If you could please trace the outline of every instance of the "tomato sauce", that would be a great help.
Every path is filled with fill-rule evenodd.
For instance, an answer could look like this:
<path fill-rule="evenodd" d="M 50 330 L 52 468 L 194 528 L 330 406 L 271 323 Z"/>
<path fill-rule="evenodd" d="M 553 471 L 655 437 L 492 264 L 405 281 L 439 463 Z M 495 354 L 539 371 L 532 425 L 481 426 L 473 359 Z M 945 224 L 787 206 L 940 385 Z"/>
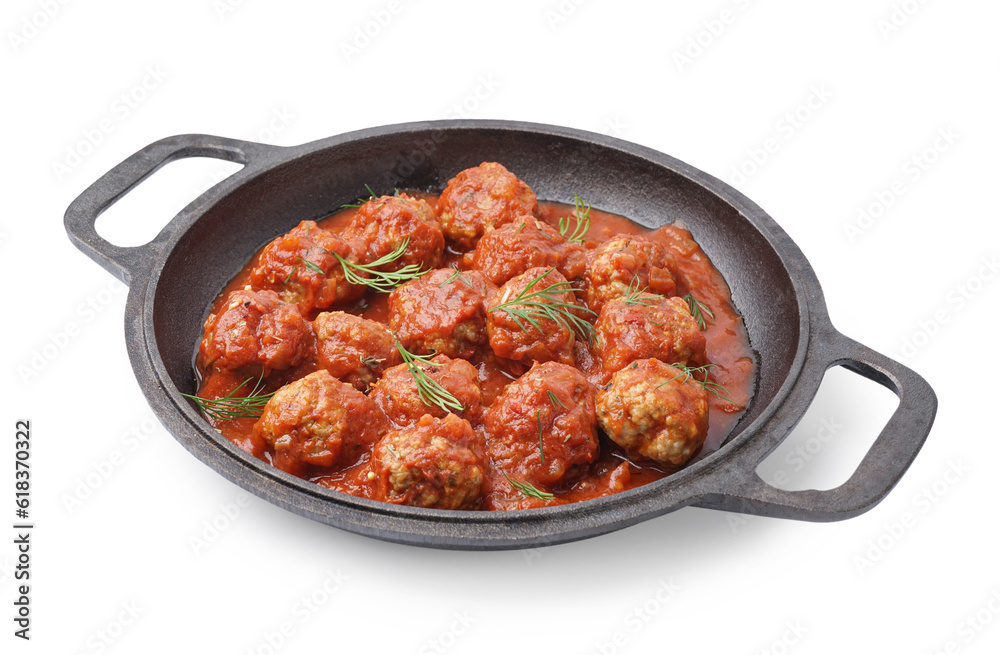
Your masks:
<path fill-rule="evenodd" d="M 683 225 L 671 224 L 652 231 L 618 215 L 591 208 L 585 246 L 590 251 L 617 234 L 640 235 L 664 245 L 676 261 L 676 296 L 692 295 L 708 308 L 705 312 L 706 357 L 712 366 L 707 378 L 726 390 L 722 395 L 709 395 L 709 428 L 701 455 L 718 449 L 742 413 L 753 392 L 755 362 L 743 320 L 732 305 L 728 285 Z M 556 498 L 545 500 L 511 494 L 510 485 L 495 472 L 488 476 L 483 487 L 485 509 L 514 509 L 575 502 L 618 492 L 658 480 L 677 470 L 669 465 L 629 457 L 624 450 L 602 435 L 600 441 L 600 455 L 585 474 L 564 486 L 551 489 Z M 353 464 L 335 472 L 307 478 L 325 487 L 365 498 L 376 498 L 370 448 Z M 527 367 L 500 361 L 491 355 L 478 355 L 469 361 L 478 369 L 483 407 L 488 407 Z M 221 434 L 243 450 L 267 462 L 273 462 L 267 444 L 253 436 L 254 418 L 219 420 L 206 417 Z M 199 397 L 211 399 L 224 397 L 247 379 L 231 371 L 198 366 Z M 362 298 L 339 309 L 383 324 L 389 321 L 388 294 L 368 291 Z M 608 383 L 610 375 L 604 372 L 587 342 L 577 341 L 574 347 L 576 366 L 596 388 Z M 314 357 L 288 370 L 271 372 L 260 384 L 268 392 L 318 369 Z M 558 229 L 560 219 L 571 217 L 575 207 L 561 203 L 539 202 L 536 218 Z M 261 254 L 257 254 L 225 288 L 209 310 L 214 314 L 219 312 L 231 291 L 243 289 Z M 348 207 L 316 222 L 321 228 L 340 231 L 357 215 L 358 209 Z M 447 247 L 440 266 L 468 270 L 472 267 L 472 255 Z M 438 195 L 413 190 L 406 194 L 436 204 Z M 485 438 L 482 422 L 473 422 L 474 429 Z"/>

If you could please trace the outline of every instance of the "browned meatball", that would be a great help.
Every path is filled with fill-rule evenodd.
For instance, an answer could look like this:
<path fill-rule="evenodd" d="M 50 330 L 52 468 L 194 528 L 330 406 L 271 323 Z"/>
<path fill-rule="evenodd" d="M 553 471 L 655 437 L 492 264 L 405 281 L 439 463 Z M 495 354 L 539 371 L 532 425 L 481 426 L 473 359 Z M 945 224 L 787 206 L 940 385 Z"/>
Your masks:
<path fill-rule="evenodd" d="M 555 228 L 530 216 L 523 216 L 512 222 L 507 223 L 488 233 L 479 241 L 473 256 L 473 267 L 480 271 L 496 285 L 501 285 L 530 268 L 541 266 L 555 268 L 567 279 L 575 279 L 584 273 L 586 264 L 585 252 L 581 244 L 567 241 Z"/>
<path fill-rule="evenodd" d="M 553 360 L 571 365 L 575 364 L 574 345 L 577 337 L 587 337 L 592 326 L 583 317 L 588 316 L 588 311 L 577 303 L 576 296 L 565 277 L 555 270 L 538 267 L 529 269 L 490 294 L 487 300 L 487 330 L 490 346 L 497 356 L 512 360 L 541 362 Z"/>
<path fill-rule="evenodd" d="M 309 357 L 313 347 L 313 335 L 309 325 L 303 318 L 296 306 L 281 301 L 277 293 L 270 291 L 255 291 L 244 289 L 231 292 L 219 314 L 211 314 L 206 321 L 199 351 L 200 365 L 205 368 L 213 367 L 219 370 L 237 370 L 245 374 L 257 376 L 275 370 L 284 370 L 301 364 Z"/>
<path fill-rule="evenodd" d="M 508 386 L 485 413 L 484 422 L 487 432 L 486 448 L 493 464 L 513 479 L 551 488 L 585 473 L 588 465 L 598 457 L 599 447 L 595 410 L 595 389 L 578 369 L 555 362 L 534 365 L 530 371 Z"/>
<path fill-rule="evenodd" d="M 353 463 L 366 447 L 377 440 L 387 429 L 385 418 L 372 400 L 347 383 L 336 380 L 326 370 L 320 370 L 282 387 L 268 402 L 253 429 L 254 436 L 265 440 L 273 450 L 273 463 L 277 468 L 300 477 L 333 471 L 336 465 Z"/>
<path fill-rule="evenodd" d="M 450 412 L 435 404 L 424 401 L 406 363 L 388 369 L 383 377 L 371 387 L 370 397 L 375 401 L 389 419 L 398 426 L 409 426 L 415 424 L 425 413 L 442 419 Z M 421 374 L 432 380 L 449 393 L 461 404 L 463 409 L 454 412 L 463 417 L 475 421 L 481 416 L 482 408 L 477 369 L 464 359 L 453 359 L 440 354 L 428 362 L 415 361 L 412 365 L 418 368 Z"/>
<path fill-rule="evenodd" d="M 479 505 L 484 475 L 481 457 L 475 451 L 476 436 L 470 424 L 450 413 L 443 420 L 425 414 L 413 427 L 390 432 L 375 445 L 372 461 L 372 470 L 376 477 L 377 499 L 392 503 L 443 509 L 476 509 Z"/>
<path fill-rule="evenodd" d="M 691 316 L 687 303 L 680 297 L 666 298 L 655 304 L 645 304 L 655 301 L 655 297 L 645 296 L 630 304 L 624 297 L 615 298 L 605 304 L 594 326 L 596 351 L 604 369 L 609 373 L 616 372 L 634 360 L 652 357 L 668 363 L 692 364 L 699 365 L 705 362 L 706 340 L 695 319 Z"/>
<path fill-rule="evenodd" d="M 284 301 L 296 304 L 304 316 L 316 309 L 325 309 L 336 303 L 342 303 L 361 297 L 368 287 L 352 284 L 345 279 L 343 268 L 335 254 L 352 263 L 359 263 L 357 244 L 341 235 L 319 228 L 314 221 L 303 221 L 294 229 L 273 241 L 264 248 L 249 277 L 251 285 L 258 289 L 270 289 L 276 291 Z"/>
<path fill-rule="evenodd" d="M 485 162 L 479 166 L 462 171 L 450 181 L 438 199 L 438 214 L 446 237 L 461 250 L 471 250 L 482 235 L 496 227 L 523 214 L 532 215 L 537 211 L 537 199 L 531 188 L 499 163 Z"/>
<path fill-rule="evenodd" d="M 415 264 L 424 269 L 439 267 L 445 243 L 443 234 L 432 207 L 425 201 L 401 193 L 395 196 L 382 196 L 363 203 L 350 223 L 349 231 L 353 231 L 366 246 L 362 258 L 365 263 L 373 262 L 394 252 L 409 238 L 406 248 L 400 257 L 377 268 L 384 271 L 395 271 L 407 265 Z"/>
<path fill-rule="evenodd" d="M 404 347 L 412 353 L 429 355 L 440 354 L 455 358 L 471 358 L 480 346 L 487 343 L 486 329 L 485 296 L 496 287 L 477 271 L 463 271 L 447 268 L 434 271 L 395 289 L 389 296 L 389 325 L 397 334 Z"/>
<path fill-rule="evenodd" d="M 326 312 L 318 315 L 312 324 L 316 337 L 317 364 L 336 378 L 353 385 L 363 392 L 382 375 L 385 370 L 401 362 L 399 352 L 395 346 L 395 337 L 384 324 L 342 312 Z"/>
<path fill-rule="evenodd" d="M 583 299 L 592 310 L 598 313 L 607 301 L 627 294 L 631 286 L 634 291 L 645 290 L 665 296 L 675 295 L 676 285 L 671 271 L 674 266 L 673 258 L 663 245 L 640 236 L 618 235 L 593 252 L 583 277 L 584 283 Z"/>
<path fill-rule="evenodd" d="M 631 364 L 615 374 L 609 387 L 597 394 L 597 417 L 603 431 L 616 443 L 632 454 L 674 466 L 683 466 L 702 448 L 708 429 L 708 402 L 706 389 L 682 369 L 655 359 L 643 359 Z"/>

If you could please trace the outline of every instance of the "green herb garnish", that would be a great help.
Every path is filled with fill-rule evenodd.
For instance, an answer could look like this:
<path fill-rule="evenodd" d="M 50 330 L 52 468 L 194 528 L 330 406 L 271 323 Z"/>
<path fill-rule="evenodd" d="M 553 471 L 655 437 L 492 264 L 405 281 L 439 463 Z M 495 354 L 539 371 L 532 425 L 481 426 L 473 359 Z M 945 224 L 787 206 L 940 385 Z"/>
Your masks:
<path fill-rule="evenodd" d="M 689 311 L 696 321 L 701 330 L 707 330 L 707 323 L 705 319 L 705 313 L 710 319 L 715 320 L 714 313 L 708 305 L 697 300 L 689 293 L 682 298 L 688 302 Z"/>
<path fill-rule="evenodd" d="M 431 355 L 414 355 L 404 348 L 398 340 L 395 345 L 415 383 L 422 402 L 426 405 L 439 407 L 447 412 L 463 411 L 464 407 L 461 402 L 438 382 L 432 378 L 421 368 L 417 362 L 423 363 L 436 367 L 443 366 L 443 363 L 430 361 Z"/>
<path fill-rule="evenodd" d="M 511 485 L 524 496 L 528 497 L 532 497 L 543 500 L 551 500 L 555 498 L 554 494 L 546 492 L 540 490 L 530 483 L 512 479 L 506 473 L 501 466 L 500 468 L 501 472 Z"/>
<path fill-rule="evenodd" d="M 236 397 L 237 392 L 250 382 L 251 378 L 246 379 L 235 388 L 227 395 L 217 399 L 206 399 L 193 395 L 181 393 L 181 395 L 194 401 L 206 416 L 219 420 L 233 420 L 239 418 L 259 418 L 262 414 L 263 409 L 275 392 L 261 393 L 265 387 L 262 374 L 247 397 Z"/>
<path fill-rule="evenodd" d="M 358 264 L 347 261 L 336 252 L 328 251 L 335 256 L 343 268 L 346 281 L 352 284 L 365 285 L 381 292 L 389 292 L 405 282 L 422 276 L 428 270 L 421 270 L 420 264 L 409 264 L 396 271 L 383 271 L 377 270 L 378 267 L 392 262 L 400 258 L 404 253 L 409 243 L 409 237 L 406 237 L 402 243 L 392 252 L 368 264 Z M 372 277 L 362 277 L 358 272 L 366 273 Z"/>
<path fill-rule="evenodd" d="M 364 184 L 365 187 L 369 194 L 369 198 L 359 198 L 357 202 L 353 204 L 344 204 L 340 206 L 343 208 L 359 208 L 366 202 L 373 199 L 378 198 L 374 192 L 368 184 Z"/>
<path fill-rule="evenodd" d="M 554 410 L 557 406 L 565 409 L 566 407 L 551 390 L 547 390 L 547 394 L 552 405 Z"/>
<path fill-rule="evenodd" d="M 708 381 L 708 372 L 710 368 L 715 368 L 717 365 L 709 364 L 698 367 L 688 367 L 675 363 L 670 365 L 679 370 L 679 374 L 655 387 L 657 389 L 664 386 L 682 377 L 684 382 L 691 378 L 707 391 L 726 401 L 735 403 L 735 401 L 729 397 L 728 392 L 723 385 Z M 692 374 L 703 373 L 704 380 L 699 379 Z"/>
<path fill-rule="evenodd" d="M 624 301 L 627 305 L 655 306 L 661 303 L 665 298 L 661 295 L 652 293 L 648 291 L 648 287 L 639 288 L 639 282 L 637 277 L 633 276 L 628 288 Z"/>
<path fill-rule="evenodd" d="M 572 242 L 583 243 L 585 240 L 585 236 L 590 226 L 590 217 L 591 205 L 582 199 L 578 194 L 574 193 L 574 208 L 572 215 L 576 222 L 572 232 L 570 234 L 570 217 L 561 217 L 559 221 L 559 231 L 568 241 Z"/>
<path fill-rule="evenodd" d="M 324 269 L 317 264 L 306 259 L 301 257 L 295 257 L 302 262 L 304 266 L 310 270 L 315 272 L 321 275 L 326 275 Z"/>
<path fill-rule="evenodd" d="M 462 280 L 469 287 L 474 289 L 474 287 L 470 280 L 463 275 L 461 270 L 456 267 L 453 274 L 444 282 L 439 285 L 439 288 L 442 288 L 458 279 Z"/>
<path fill-rule="evenodd" d="M 574 289 L 569 281 L 557 282 L 538 290 L 533 289 L 554 269 L 550 269 L 531 281 L 514 299 L 491 308 L 488 312 L 502 310 L 508 313 L 523 331 L 528 331 L 525 321 L 535 328 L 540 333 L 545 333 L 538 319 L 548 319 L 573 332 L 580 338 L 591 342 L 593 338 L 593 325 L 572 312 L 581 311 L 596 316 L 596 312 L 574 303 L 570 303 L 559 297 L 561 294 L 572 293 Z"/>

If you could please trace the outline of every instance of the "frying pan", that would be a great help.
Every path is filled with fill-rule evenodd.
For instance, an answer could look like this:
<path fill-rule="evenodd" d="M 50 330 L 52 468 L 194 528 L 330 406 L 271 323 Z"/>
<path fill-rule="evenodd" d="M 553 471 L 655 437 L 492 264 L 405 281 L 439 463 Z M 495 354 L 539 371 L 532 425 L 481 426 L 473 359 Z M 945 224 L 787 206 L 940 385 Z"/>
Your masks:
<path fill-rule="evenodd" d="M 485 550 L 544 546 L 607 533 L 688 506 L 811 521 L 833 521 L 857 516 L 882 500 L 909 466 L 928 435 L 936 410 L 936 397 L 926 381 L 906 367 L 839 333 L 830 322 L 819 281 L 799 248 L 765 212 L 731 186 L 665 154 L 615 138 L 562 127 L 517 122 L 460 120 L 411 123 L 361 130 L 294 147 L 279 147 L 207 135 L 179 135 L 155 142 L 126 159 L 85 190 L 66 210 L 65 225 L 73 244 L 129 286 L 125 320 L 127 348 L 139 384 L 160 422 L 195 456 L 246 490 L 293 512 L 350 531 L 385 540 L 430 547 Z M 448 511 L 392 505 L 332 491 L 285 473 L 241 451 L 216 432 L 181 393 L 195 393 L 192 359 L 210 302 L 261 246 L 303 220 L 321 218 L 355 199 L 367 183 L 379 195 L 400 188 L 442 189 L 453 175 L 483 161 L 498 161 L 530 183 L 540 199 L 568 202 L 582 188 L 593 205 L 651 227 L 682 220 L 731 286 L 733 302 L 743 316 L 757 359 L 756 391 L 746 410 L 720 449 L 666 479 L 611 496 L 555 507 L 499 512 Z M 768 485 L 754 472 L 758 464 L 782 442 L 806 411 L 827 369 L 839 365 L 885 386 L 898 395 L 899 405 L 847 483 L 830 490 L 784 491 Z M 211 157 L 244 164 L 241 170 L 208 190 L 175 216 L 151 242 L 137 247 L 117 247 L 96 234 L 95 223 L 100 213 L 167 162 L 187 157 Z"/>

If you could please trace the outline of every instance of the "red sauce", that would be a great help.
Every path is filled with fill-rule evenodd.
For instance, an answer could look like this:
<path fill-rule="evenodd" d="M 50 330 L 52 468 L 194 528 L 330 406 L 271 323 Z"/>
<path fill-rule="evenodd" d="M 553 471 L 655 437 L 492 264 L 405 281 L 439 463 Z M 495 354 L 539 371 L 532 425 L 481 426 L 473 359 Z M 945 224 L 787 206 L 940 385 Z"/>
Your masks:
<path fill-rule="evenodd" d="M 728 399 L 709 394 L 709 429 L 701 454 L 717 450 L 737 420 L 753 392 L 754 360 L 742 318 L 732 306 L 727 284 L 683 225 L 673 224 L 652 231 L 617 215 L 592 208 L 585 246 L 590 251 L 617 234 L 642 235 L 665 246 L 676 262 L 676 296 L 691 294 L 710 308 L 713 315 L 704 331 L 707 359 L 713 366 L 709 379 L 724 388 Z M 662 478 L 677 470 L 667 465 L 627 456 L 624 450 L 602 435 L 599 456 L 586 473 L 565 486 L 553 488 L 554 500 L 543 500 L 522 496 L 512 497 L 510 485 L 493 470 L 484 482 L 484 509 L 513 509 L 580 501 L 633 488 Z M 328 488 L 363 497 L 377 498 L 370 448 L 355 463 L 333 473 L 308 478 Z M 487 407 L 528 367 L 499 361 L 491 355 L 479 355 L 469 360 L 478 369 L 483 407 Z M 219 421 L 208 418 L 220 433 L 246 452 L 271 463 L 273 455 L 264 441 L 253 436 L 253 418 Z M 199 396 L 210 399 L 224 397 L 247 378 L 231 371 L 199 368 Z M 389 321 L 388 294 L 368 292 L 359 301 L 352 301 L 339 309 L 385 324 Z M 610 375 L 604 372 L 586 342 L 577 341 L 574 347 L 576 366 L 598 388 L 608 382 Z M 318 369 L 314 356 L 292 369 L 271 373 L 264 382 L 269 392 Z M 542 221 L 559 229 L 559 218 L 572 216 L 573 206 L 550 202 L 539 202 L 536 216 Z M 210 310 L 219 313 L 230 292 L 243 288 L 259 258 L 259 253 L 224 289 Z M 320 227 L 336 232 L 350 224 L 359 210 L 347 208 L 317 222 Z M 472 264 L 472 255 L 446 248 L 441 266 L 468 270 Z M 407 192 L 435 206 L 438 196 L 432 193 Z M 486 436 L 481 420 L 472 422 L 479 435 Z M 318 311 L 304 317 L 312 321 Z"/>

